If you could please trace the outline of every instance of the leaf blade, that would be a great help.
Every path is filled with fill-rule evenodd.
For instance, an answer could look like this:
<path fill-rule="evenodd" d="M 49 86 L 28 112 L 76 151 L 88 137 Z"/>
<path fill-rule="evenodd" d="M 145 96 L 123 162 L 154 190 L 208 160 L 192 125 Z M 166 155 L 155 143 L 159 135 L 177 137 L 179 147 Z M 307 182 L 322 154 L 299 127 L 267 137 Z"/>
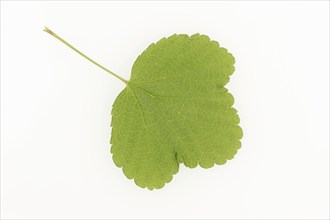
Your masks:
<path fill-rule="evenodd" d="M 122 167 L 125 175 L 129 178 L 133 178 L 138 186 L 149 189 L 162 188 L 178 171 L 180 162 L 188 167 L 193 168 L 199 165 L 204 168 L 209 168 L 216 164 L 224 164 L 227 160 L 232 159 L 241 145 L 240 140 L 243 134 L 242 129 L 238 126 L 239 118 L 237 111 L 233 108 L 234 98 L 224 87 L 229 82 L 229 77 L 234 71 L 234 57 L 225 49 L 220 47 L 218 43 L 210 40 L 207 36 L 197 34 L 190 37 L 186 35 L 173 35 L 168 38 L 164 38 L 155 44 L 151 44 L 137 59 L 133 65 L 131 78 L 124 91 L 119 95 L 114 104 L 112 114 L 112 138 L 111 138 L 113 158 L 117 166 Z"/>

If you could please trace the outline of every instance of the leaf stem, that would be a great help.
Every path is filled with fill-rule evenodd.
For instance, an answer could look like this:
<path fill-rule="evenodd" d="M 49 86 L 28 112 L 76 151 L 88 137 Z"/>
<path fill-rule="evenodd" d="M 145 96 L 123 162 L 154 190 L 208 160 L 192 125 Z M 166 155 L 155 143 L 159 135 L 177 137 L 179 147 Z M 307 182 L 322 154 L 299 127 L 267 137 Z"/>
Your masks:
<path fill-rule="evenodd" d="M 120 80 L 126 84 L 129 82 L 118 75 L 101 65 L 83 53 L 70 44 L 59 36 L 49 29 L 50 28 L 45 27 L 43 31 L 47 32 L 48 33 L 63 43 L 76 52 L 94 64 L 112 75 Z"/>

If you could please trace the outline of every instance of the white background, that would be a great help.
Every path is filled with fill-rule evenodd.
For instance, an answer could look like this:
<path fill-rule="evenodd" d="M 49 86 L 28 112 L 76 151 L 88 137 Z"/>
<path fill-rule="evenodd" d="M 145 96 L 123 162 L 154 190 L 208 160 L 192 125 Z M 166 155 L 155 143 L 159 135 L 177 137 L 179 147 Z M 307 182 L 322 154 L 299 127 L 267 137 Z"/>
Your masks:
<path fill-rule="evenodd" d="M 38 2 L 1 2 L 1 218 L 228 218 L 329 218 L 329 2 L 156 2 Z M 236 57 L 236 70 L 228 86 L 236 101 L 234 106 L 238 109 L 244 134 L 242 147 L 234 159 L 223 166 L 217 166 L 210 169 L 189 169 L 182 166 L 172 182 L 160 190 L 149 191 L 138 187 L 124 176 L 121 170 L 114 165 L 109 150 L 111 107 L 116 97 L 124 87 L 123 83 L 79 56 L 42 30 L 45 25 L 102 64 L 127 79 L 130 75 L 130 69 L 135 59 L 149 44 L 174 33 L 203 33 L 218 41 Z"/>

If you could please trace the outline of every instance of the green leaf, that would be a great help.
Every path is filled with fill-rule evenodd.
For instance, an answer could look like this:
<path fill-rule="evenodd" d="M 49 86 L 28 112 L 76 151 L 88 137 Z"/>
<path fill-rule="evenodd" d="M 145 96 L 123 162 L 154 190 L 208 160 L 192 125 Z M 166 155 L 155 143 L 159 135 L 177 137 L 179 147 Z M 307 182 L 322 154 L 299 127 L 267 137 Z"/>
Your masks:
<path fill-rule="evenodd" d="M 224 86 L 229 82 L 229 77 L 234 71 L 234 57 L 223 48 L 215 41 L 211 41 L 207 36 L 196 34 L 191 36 L 183 35 L 174 35 L 168 38 L 164 38 L 155 44 L 151 44 L 137 59 L 133 65 L 131 79 L 128 81 L 98 63 L 74 47 L 45 26 L 45 31 L 91 62 L 123 82 L 127 85 L 114 102 L 112 113 L 112 123 L 111 150 L 115 164 L 123 169 L 124 174 L 130 179 L 134 179 L 135 183 L 142 188 L 146 187 L 151 190 L 155 188 L 159 189 L 172 180 L 173 175 L 178 172 L 180 162 L 188 167 L 193 168 L 199 165 L 204 168 L 209 168 L 216 164 L 220 165 L 233 158 L 241 145 L 242 131 L 238 125 L 239 119 L 237 112 L 233 107 L 234 99 Z"/>
<path fill-rule="evenodd" d="M 216 164 L 224 164 L 227 160 L 232 159 L 241 145 L 242 131 L 238 125 L 239 117 L 236 110 L 232 107 L 234 99 L 224 86 L 228 83 L 229 77 L 234 71 L 234 57 L 223 48 L 215 41 L 211 41 L 207 36 L 197 34 L 190 36 L 181 34 L 162 39 L 155 44 L 151 44 L 137 59 L 133 65 L 131 78 L 127 83 L 126 87 L 115 100 L 112 111 L 112 123 L 111 150 L 115 164 L 122 169 L 127 178 L 133 179 L 138 186 L 152 190 L 162 188 L 164 184 L 170 182 L 174 174 L 178 172 L 180 162 L 192 169 L 198 165 L 204 168 L 209 168 Z"/>

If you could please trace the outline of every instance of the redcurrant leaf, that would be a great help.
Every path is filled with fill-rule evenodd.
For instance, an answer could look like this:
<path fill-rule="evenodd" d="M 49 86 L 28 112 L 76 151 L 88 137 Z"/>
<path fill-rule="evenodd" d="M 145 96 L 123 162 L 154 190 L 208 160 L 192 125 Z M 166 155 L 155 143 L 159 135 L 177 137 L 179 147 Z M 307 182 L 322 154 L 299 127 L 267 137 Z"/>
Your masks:
<path fill-rule="evenodd" d="M 234 102 L 234 98 L 224 86 L 229 82 L 229 77 L 234 71 L 235 58 L 215 41 L 211 41 L 208 36 L 197 34 L 190 36 L 181 34 L 162 39 L 155 44 L 151 44 L 137 59 L 132 68 L 131 80 L 126 80 L 96 62 L 74 47 L 49 29 L 45 27 L 45 31 L 59 40 L 85 58 L 125 83 L 126 87 L 115 100 L 112 111 L 112 121 L 111 150 L 115 164 L 122 169 L 127 178 L 133 179 L 138 186 L 152 190 L 161 188 L 172 179 L 174 174 L 178 172 L 180 162 L 191 169 L 198 165 L 204 168 L 209 168 L 216 164 L 220 165 L 233 158 L 240 146 L 243 133 L 239 125 L 239 117 L 236 110 L 232 106 Z"/>

